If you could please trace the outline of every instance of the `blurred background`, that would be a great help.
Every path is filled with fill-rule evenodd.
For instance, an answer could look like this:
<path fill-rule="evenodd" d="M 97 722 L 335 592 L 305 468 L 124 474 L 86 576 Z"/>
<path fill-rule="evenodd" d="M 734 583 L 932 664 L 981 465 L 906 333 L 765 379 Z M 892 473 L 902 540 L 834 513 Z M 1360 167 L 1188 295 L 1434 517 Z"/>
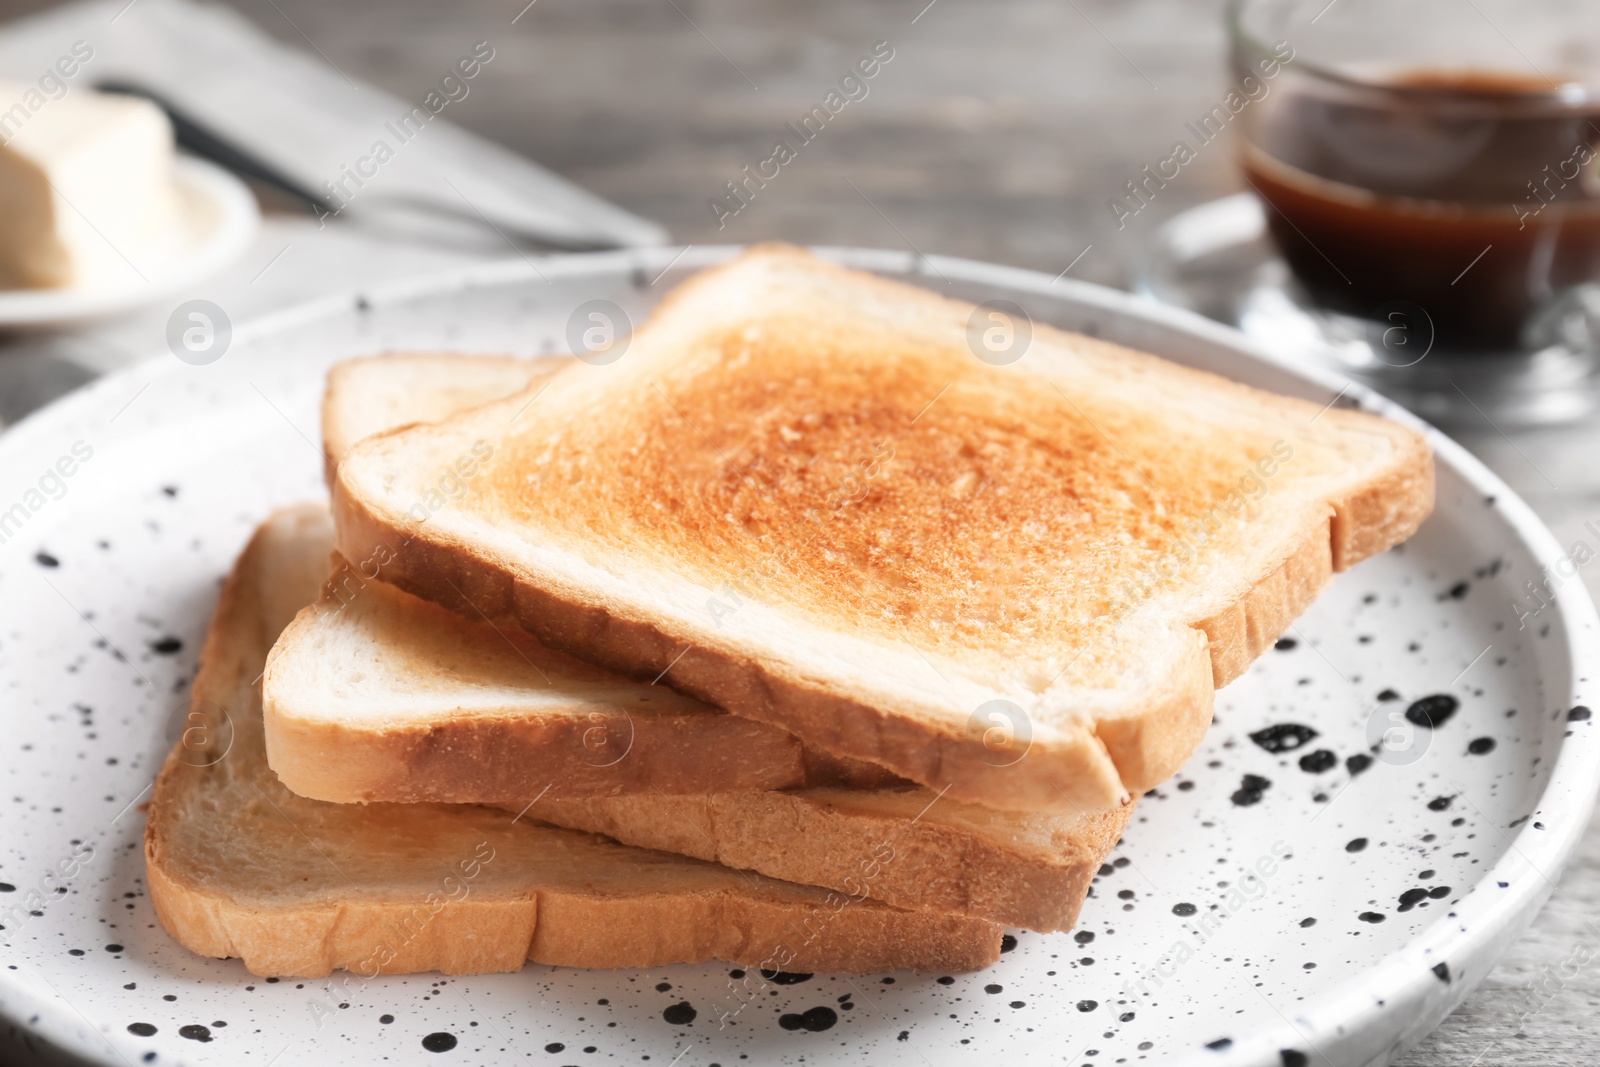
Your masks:
<path fill-rule="evenodd" d="M 741 243 L 767 239 L 919 249 L 1059 272 L 1089 247 L 1071 276 L 1124 285 L 1136 240 L 1171 212 L 1240 188 L 1227 146 L 1214 145 L 1120 232 L 1107 203 L 1143 164 L 1164 157 L 1196 104 L 1225 90 L 1222 2 L 965 3 L 706 3 L 701 0 L 538 0 L 530 6 L 481 0 L 446 5 L 264 0 L 231 5 L 283 43 L 317 51 L 332 68 L 409 101 L 420 100 L 474 43 L 488 41 L 496 56 L 445 117 L 534 160 L 601 196 L 665 226 L 679 243 Z M 719 224 L 707 203 L 747 166 L 768 158 L 786 122 L 798 122 L 858 59 L 884 40 L 894 52 L 863 99 L 853 102 L 737 215 Z M 310 263 L 310 212 L 282 198 L 268 199 L 272 222 L 259 250 L 272 256 L 292 235 L 303 241 L 252 288 L 272 283 L 270 302 Z M 359 266 L 361 278 L 399 274 L 469 256 L 512 254 L 493 242 L 474 248 L 409 249 Z M 354 243 L 385 243 L 380 234 L 320 234 L 330 251 Z M 48 5 L 0 3 L 7 19 Z M 258 255 L 237 266 L 245 281 L 267 261 Z"/>
<path fill-rule="evenodd" d="M 1228 91 L 1222 0 L 821 0 L 803 5 L 760 0 L 464 0 L 446 4 L 388 0 L 237 0 L 228 4 L 266 33 L 347 78 L 416 102 L 480 41 L 495 55 L 444 117 L 669 230 L 677 244 L 747 243 L 768 240 L 879 247 L 969 257 L 1120 287 L 1128 286 L 1136 258 L 1163 221 L 1184 209 L 1242 190 L 1231 129 L 1205 147 L 1134 216 L 1120 219 L 1110 203 L 1143 168 L 1168 156 L 1188 123 Z M 204 289 L 237 322 L 305 299 L 466 262 L 537 253 L 494 231 L 419 238 L 352 218 L 320 223 L 304 203 L 256 185 L 265 223 L 250 249 Z M 1524 1030 L 1517 1023 L 1527 985 L 1565 955 L 1594 906 L 1600 853 L 1592 834 L 1535 927 L 1460 1011 L 1403 1062 L 1414 1065 L 1591 1062 L 1600 977 L 1589 971 L 1562 987 Z M 161 350 L 169 305 L 61 331 L 0 334 L 0 425 L 99 373 Z M 1562 537 L 1600 514 L 1600 475 L 1580 425 L 1507 436 L 1490 424 L 1456 433 L 1534 503 Z M 773 143 L 882 41 L 892 52 L 862 98 L 851 102 L 737 213 L 720 218 L 711 201 L 727 196 L 725 184 L 772 155 Z M 0 18 L 9 21 L 49 5 L 5 0 Z"/>
<path fill-rule="evenodd" d="M 607 199 L 664 225 L 680 243 L 745 242 L 768 239 L 922 249 L 1057 272 L 1093 242 L 1072 276 L 1122 285 L 1134 240 L 1171 212 L 1241 188 L 1227 144 L 1215 145 L 1120 233 L 1106 203 L 1144 165 L 1165 156 L 1193 110 L 1225 91 L 1223 2 L 1209 0 L 1079 0 L 969 4 L 955 0 L 792 4 L 714 0 L 538 0 L 526 10 L 510 0 L 467 0 L 446 5 L 348 0 L 251 0 L 228 4 L 287 45 L 318 50 L 337 69 L 407 100 L 418 100 L 477 41 L 489 41 L 496 56 L 447 118 L 537 161 Z M 845 70 L 882 40 L 895 51 L 862 100 L 853 103 L 721 231 L 706 202 L 744 167 L 767 158 L 783 127 L 817 104 Z M 49 5 L 0 3 L 7 19 Z"/>

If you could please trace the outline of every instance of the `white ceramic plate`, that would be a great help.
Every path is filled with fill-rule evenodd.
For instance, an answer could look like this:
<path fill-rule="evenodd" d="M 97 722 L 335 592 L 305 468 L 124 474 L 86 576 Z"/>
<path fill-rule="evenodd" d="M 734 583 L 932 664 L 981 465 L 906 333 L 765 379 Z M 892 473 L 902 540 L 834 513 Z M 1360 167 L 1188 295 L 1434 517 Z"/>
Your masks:
<path fill-rule="evenodd" d="M 251 191 L 234 174 L 203 160 L 179 155 L 175 167 L 184 230 L 181 253 L 157 267 L 145 266 L 142 277 L 130 266 L 122 282 L 91 287 L 30 290 L 0 290 L 0 327 L 20 329 L 68 324 L 122 312 L 178 294 L 214 275 L 248 249 L 259 227 L 259 211 Z"/>
<path fill-rule="evenodd" d="M 219 581 L 254 526 L 275 506 L 321 495 L 317 410 L 325 368 L 340 357 L 398 347 L 533 352 L 565 350 L 569 316 L 582 301 L 613 300 L 636 322 L 665 289 L 729 249 L 663 250 L 515 262 L 329 300 L 238 329 L 225 356 L 203 367 L 168 356 L 96 383 L 0 437 L 0 516 L 17 501 L 25 514 L 0 551 L 0 879 L 0 911 L 41 887 L 45 902 L 1 933 L 0 1010 L 50 1041 L 106 1063 L 534 1062 L 556 1064 L 1090 1064 L 1191 1062 L 1208 1065 L 1382 1062 L 1432 1028 L 1485 974 L 1546 898 L 1590 811 L 1599 748 L 1582 704 L 1594 702 L 1597 618 L 1578 581 L 1563 581 L 1537 615 L 1510 606 L 1560 549 L 1523 503 L 1458 447 L 1438 435 L 1438 511 L 1410 544 L 1342 575 L 1277 650 L 1219 696 L 1216 726 L 1181 774 L 1145 800 L 1071 935 L 1020 934 L 995 968 L 972 975 L 815 976 L 780 986 L 720 1031 L 713 1010 L 730 996 L 725 965 L 591 973 L 531 966 L 514 975 L 389 977 L 365 985 L 318 1021 L 324 983 L 253 979 L 238 962 L 195 958 L 167 937 L 149 907 L 142 878 L 140 802 L 174 735 Z M 1037 318 L 1096 333 L 1274 390 L 1401 414 L 1365 392 L 1281 363 L 1218 325 L 1105 289 L 963 261 L 850 251 L 849 261 L 973 299 L 1010 298 Z M 1459 710 L 1435 728 L 1412 728 L 1410 745 L 1352 775 L 1350 757 L 1365 757 L 1415 700 L 1450 696 Z M 1294 751 L 1270 752 L 1250 735 L 1290 723 L 1318 732 Z M 77 444 L 93 454 L 58 482 L 45 474 Z M 72 876 L 44 877 L 64 860 Z"/>

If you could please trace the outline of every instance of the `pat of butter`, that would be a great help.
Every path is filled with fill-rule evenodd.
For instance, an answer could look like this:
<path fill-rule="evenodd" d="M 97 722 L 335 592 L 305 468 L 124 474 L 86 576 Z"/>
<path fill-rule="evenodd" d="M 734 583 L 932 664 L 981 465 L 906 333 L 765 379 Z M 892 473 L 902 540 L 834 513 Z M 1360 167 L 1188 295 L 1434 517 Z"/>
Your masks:
<path fill-rule="evenodd" d="M 174 255 L 184 235 L 174 178 L 174 137 L 166 115 L 147 100 L 74 88 L 58 100 L 45 98 L 31 85 L 0 81 L 0 288 L 121 285 L 139 281 L 149 269 Z"/>

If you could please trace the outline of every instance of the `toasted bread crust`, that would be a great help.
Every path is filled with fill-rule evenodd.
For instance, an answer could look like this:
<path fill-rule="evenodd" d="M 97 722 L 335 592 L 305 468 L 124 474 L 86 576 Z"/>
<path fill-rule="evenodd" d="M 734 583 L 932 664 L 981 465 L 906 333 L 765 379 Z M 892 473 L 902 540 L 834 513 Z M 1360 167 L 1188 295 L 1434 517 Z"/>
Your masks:
<path fill-rule="evenodd" d="M 1425 439 L 1414 433 L 1399 438 L 1400 452 L 1395 461 L 1363 485 L 1333 503 L 1331 540 L 1334 571 L 1342 571 L 1369 557 L 1389 549 L 1414 533 L 1434 509 L 1436 485 L 1433 454 Z"/>
<path fill-rule="evenodd" d="M 1126 826 L 1134 804 L 1084 815 L 1042 847 L 1032 826 L 1029 847 L 1024 847 L 1020 830 L 1003 846 L 994 835 L 973 832 L 960 822 L 938 818 L 890 819 L 841 790 L 806 791 L 664 797 L 574 798 L 541 801 L 529 814 L 556 825 L 601 833 L 625 843 L 684 854 L 783 879 L 821 885 L 847 894 L 866 894 L 890 904 L 984 918 L 1018 928 L 1047 931 L 1072 929 L 1092 879 Z M 925 790 L 909 790 L 925 811 L 938 811 L 938 796 Z M 1029 822 L 1067 822 L 1065 817 L 1039 817 Z"/>
<path fill-rule="evenodd" d="M 540 892 L 521 899 L 453 902 L 405 942 L 390 933 L 417 913 L 418 901 L 336 902 L 324 906 L 260 907 L 218 894 L 179 876 L 163 862 L 159 837 L 146 845 L 150 899 L 162 924 L 183 946 L 203 956 L 240 959 L 254 975 L 315 978 L 343 969 L 361 977 L 434 971 L 455 975 L 518 971 L 527 962 L 579 968 L 645 968 L 720 960 L 751 967 L 831 973 L 872 973 L 885 970 L 956 972 L 986 968 L 999 958 L 1002 928 L 990 922 L 928 911 L 910 913 L 848 901 L 806 908 L 732 892 L 691 895 L 667 893 L 617 899 L 572 892 Z M 387 939 L 396 954 L 377 971 L 371 970 L 373 948 Z"/>
<path fill-rule="evenodd" d="M 763 724 L 722 713 L 625 720 L 598 726 L 579 716 L 503 718 L 453 717 L 438 721 L 379 728 L 325 720 L 312 721 L 269 713 L 267 733 L 271 765 L 286 786 L 303 797 L 338 803 L 401 802 L 508 804 L 529 801 L 546 789 L 558 796 L 796 788 L 807 783 L 804 754 L 792 735 Z M 627 751 L 614 762 L 584 759 L 595 730 L 608 730 Z"/>
<path fill-rule="evenodd" d="M 1212 684 L 1218 689 L 1240 676 L 1256 658 L 1274 643 L 1332 580 L 1331 518 L 1310 527 L 1277 565 L 1267 570 L 1244 595 L 1224 611 L 1196 624 L 1205 635 L 1211 664 Z"/>
<path fill-rule="evenodd" d="M 240 957 L 252 974 L 318 977 L 340 968 L 370 975 L 431 970 L 460 973 L 516 970 L 525 961 L 584 967 L 650 967 L 720 958 L 754 967 L 853 972 L 904 968 L 946 971 L 983 967 L 999 958 L 1001 928 L 985 921 L 858 900 L 524 822 L 488 809 L 456 805 L 326 805 L 293 796 L 266 769 L 254 679 L 279 631 L 318 583 L 303 550 L 297 554 L 302 575 L 277 573 L 286 546 L 304 546 L 306 529 L 317 529 L 323 548 L 329 535 L 322 508 L 280 511 L 257 532 L 224 585 L 192 691 L 190 728 L 168 756 L 152 790 L 144 843 L 148 887 L 159 919 L 180 943 L 203 955 Z M 470 865 L 478 839 L 482 870 Z"/>
<path fill-rule="evenodd" d="M 547 788 L 557 797 L 788 789 L 825 784 L 868 789 L 904 784 L 904 780 L 882 767 L 802 748 L 791 735 L 746 718 L 721 714 L 637 723 L 631 734 L 636 753 L 616 764 L 590 764 L 570 756 L 584 749 L 593 727 L 579 721 L 455 719 L 375 731 L 333 722 L 269 718 L 268 739 L 271 763 L 286 787 L 302 797 L 337 803 L 437 803 L 504 804 L 530 800 Z"/>

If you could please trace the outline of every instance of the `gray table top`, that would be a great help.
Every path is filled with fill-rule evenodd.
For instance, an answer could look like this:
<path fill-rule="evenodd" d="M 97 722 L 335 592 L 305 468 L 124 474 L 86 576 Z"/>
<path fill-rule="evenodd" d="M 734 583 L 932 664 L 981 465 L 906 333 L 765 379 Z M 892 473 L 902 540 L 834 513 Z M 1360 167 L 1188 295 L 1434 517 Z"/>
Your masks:
<path fill-rule="evenodd" d="M 421 97 L 474 42 L 490 41 L 497 55 L 452 117 L 666 227 L 683 243 L 741 243 L 767 239 L 904 248 L 957 255 L 1056 272 L 1076 261 L 1071 276 L 1112 285 L 1126 285 L 1131 258 L 1163 217 L 1241 188 L 1230 142 L 1209 144 L 1139 215 L 1120 228 L 1106 203 L 1143 165 L 1167 156 L 1187 120 L 1209 108 L 1224 90 L 1221 0 L 991 0 L 886 0 L 789 4 L 769 0 L 480 0 L 440 4 L 405 0 L 229 0 L 272 34 L 301 48 L 309 43 L 347 74 L 409 98 Z M 1550 903 L 1501 965 L 1445 1024 L 1400 1062 L 1413 1066 L 1588 1063 L 1600 1058 L 1600 968 L 1571 962 L 1600 955 L 1596 935 L 1583 925 L 1600 903 L 1600 831 L 1591 829 Z M 1600 510 L 1599 428 L 1588 426 L 1504 436 L 1486 426 L 1459 435 L 1538 509 L 1565 544 Z M 768 157 L 782 128 L 816 104 L 846 69 L 880 42 L 894 50 L 864 99 L 852 103 L 736 216 L 719 221 L 707 202 L 745 167 Z M 40 5 L 6 0 L 0 19 Z"/>

